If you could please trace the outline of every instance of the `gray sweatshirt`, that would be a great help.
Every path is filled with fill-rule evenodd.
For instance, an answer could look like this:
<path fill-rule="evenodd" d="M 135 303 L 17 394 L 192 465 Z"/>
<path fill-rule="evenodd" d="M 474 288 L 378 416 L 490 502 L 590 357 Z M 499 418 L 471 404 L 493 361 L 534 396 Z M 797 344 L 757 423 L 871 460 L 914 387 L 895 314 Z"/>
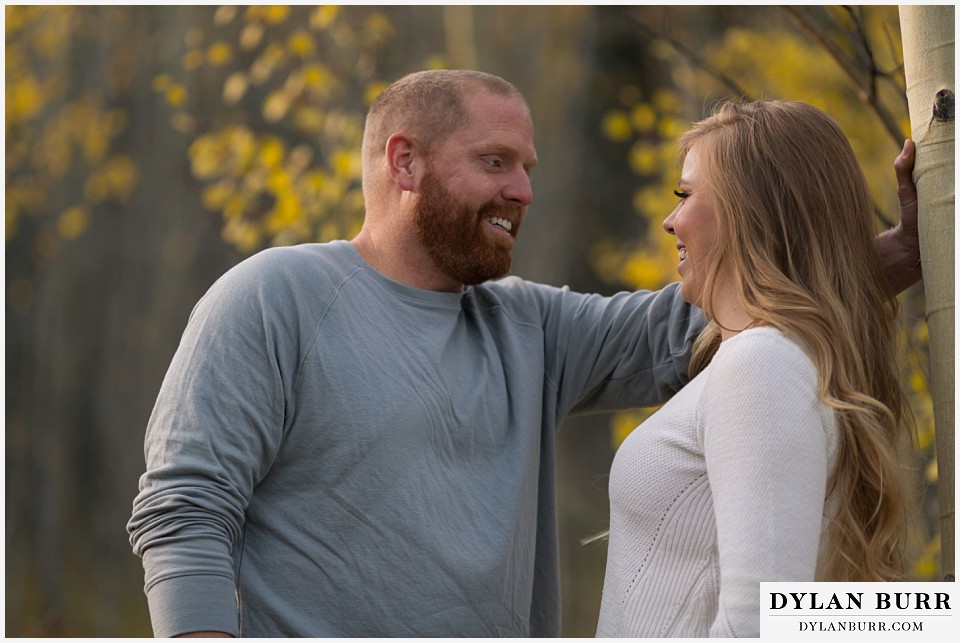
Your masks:
<path fill-rule="evenodd" d="M 560 635 L 560 613 L 554 453 L 556 428 L 568 413 L 618 409 L 663 402 L 685 382 L 690 342 L 702 324 L 700 315 L 680 300 L 677 288 L 600 297 L 510 278 L 449 293 L 418 290 L 390 280 L 373 270 L 347 241 L 265 250 L 228 271 L 195 306 L 148 423 L 145 444 L 146 468 L 128 527 L 133 550 L 142 557 L 154 633 L 163 637 L 211 629 L 248 637 L 543 637 Z"/>

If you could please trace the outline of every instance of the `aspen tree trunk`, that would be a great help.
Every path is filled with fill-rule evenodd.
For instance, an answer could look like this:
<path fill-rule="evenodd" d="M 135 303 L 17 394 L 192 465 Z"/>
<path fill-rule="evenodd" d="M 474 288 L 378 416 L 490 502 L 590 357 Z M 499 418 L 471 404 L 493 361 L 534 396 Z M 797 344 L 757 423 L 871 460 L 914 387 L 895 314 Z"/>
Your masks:
<path fill-rule="evenodd" d="M 954 103 L 955 10 L 952 6 L 899 6 L 906 85 L 912 134 L 917 146 L 914 176 L 919 198 L 919 229 L 930 342 L 931 374 L 939 479 L 942 574 L 947 576 L 955 573 L 954 531 L 955 501 L 954 430 L 955 392 L 954 355 L 955 268 L 954 259 L 955 218 L 954 153 L 955 146 Z"/>

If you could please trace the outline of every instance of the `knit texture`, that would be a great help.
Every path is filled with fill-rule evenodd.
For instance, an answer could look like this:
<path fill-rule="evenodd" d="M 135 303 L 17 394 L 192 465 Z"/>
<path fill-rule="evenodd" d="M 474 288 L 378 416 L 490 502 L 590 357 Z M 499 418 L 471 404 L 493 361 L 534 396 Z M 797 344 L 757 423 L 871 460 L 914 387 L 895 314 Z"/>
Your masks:
<path fill-rule="evenodd" d="M 836 441 L 835 414 L 818 399 L 816 368 L 799 345 L 775 329 L 764 327 L 743 332 L 722 343 L 711 364 L 678 394 L 627 437 L 614 459 L 609 482 L 611 518 L 610 541 L 597 636 L 694 637 L 759 637 L 759 583 L 763 581 L 812 581 L 826 524 L 824 497 Z"/>

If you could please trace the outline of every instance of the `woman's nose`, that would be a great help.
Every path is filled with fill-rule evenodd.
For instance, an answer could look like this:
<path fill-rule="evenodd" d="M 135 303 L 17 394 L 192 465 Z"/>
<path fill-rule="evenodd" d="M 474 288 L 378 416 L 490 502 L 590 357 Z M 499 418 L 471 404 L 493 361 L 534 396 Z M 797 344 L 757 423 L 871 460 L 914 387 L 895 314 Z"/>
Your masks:
<path fill-rule="evenodd" d="M 662 225 L 663 229 L 668 233 L 675 236 L 675 232 L 673 224 L 674 220 L 674 214 L 672 213 L 664 219 Z"/>

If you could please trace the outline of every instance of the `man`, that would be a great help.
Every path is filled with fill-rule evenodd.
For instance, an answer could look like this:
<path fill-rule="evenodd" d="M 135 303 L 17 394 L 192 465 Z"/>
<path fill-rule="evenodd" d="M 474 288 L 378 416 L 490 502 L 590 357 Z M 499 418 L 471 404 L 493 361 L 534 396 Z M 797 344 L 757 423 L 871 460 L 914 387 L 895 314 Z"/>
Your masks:
<path fill-rule="evenodd" d="M 128 528 L 134 549 L 142 557 L 154 630 L 158 637 L 217 632 L 228 635 L 313 637 L 556 636 L 560 633 L 554 461 L 555 430 L 567 414 L 661 403 L 684 384 L 690 342 L 701 326 L 700 316 L 677 296 L 677 288 L 600 297 L 503 277 L 509 269 L 514 240 L 533 197 L 529 175 L 537 161 L 528 106 L 514 87 L 498 77 L 468 71 L 430 71 L 407 76 L 384 91 L 369 113 L 363 143 L 365 223 L 354 240 L 267 250 L 241 263 L 217 281 L 195 308 L 159 395 L 146 435 L 147 468 Z M 910 262 L 911 247 L 891 235 L 900 267 Z"/>

